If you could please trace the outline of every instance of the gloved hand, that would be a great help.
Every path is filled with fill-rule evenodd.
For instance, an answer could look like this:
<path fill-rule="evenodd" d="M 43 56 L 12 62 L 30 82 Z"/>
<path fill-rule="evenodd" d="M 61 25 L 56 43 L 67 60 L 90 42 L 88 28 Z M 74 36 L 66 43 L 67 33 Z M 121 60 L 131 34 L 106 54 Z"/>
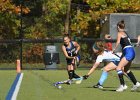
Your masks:
<path fill-rule="evenodd" d="M 90 75 L 85 75 L 84 74 L 83 79 L 87 79 L 89 76 Z"/>

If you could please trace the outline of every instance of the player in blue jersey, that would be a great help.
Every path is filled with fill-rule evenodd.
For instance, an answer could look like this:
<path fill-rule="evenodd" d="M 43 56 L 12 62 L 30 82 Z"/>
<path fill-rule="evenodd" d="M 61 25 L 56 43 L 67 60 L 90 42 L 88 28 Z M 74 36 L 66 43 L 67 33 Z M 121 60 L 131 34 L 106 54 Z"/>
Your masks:
<path fill-rule="evenodd" d="M 78 52 L 80 49 L 80 45 L 75 41 L 71 41 L 70 37 L 67 35 L 66 34 L 63 38 L 64 45 L 63 43 L 62 48 L 62 50 L 66 58 L 67 64 L 67 69 L 70 81 L 67 82 L 70 84 L 71 84 L 72 77 L 73 78 L 81 78 L 75 73 L 74 69 L 75 71 L 75 65 L 74 60 L 80 60 L 80 55 L 79 57 Z"/>
<path fill-rule="evenodd" d="M 117 69 L 118 77 L 119 75 L 120 84 L 121 84 L 117 90 L 115 91 L 120 92 L 121 92 L 125 90 L 124 88 L 125 82 L 124 84 L 123 74 L 123 70 L 126 74 L 127 72 L 127 74 L 133 83 L 134 84 L 132 88 L 130 89 L 133 91 L 137 90 L 138 87 L 140 87 L 140 84 L 136 79 L 132 72 L 132 71 L 129 70 L 130 66 L 126 66 L 127 64 L 131 65 L 131 63 L 135 57 L 135 53 L 134 49 L 132 45 L 129 37 L 125 31 L 125 24 L 123 20 L 119 22 L 118 21 L 117 26 L 118 32 L 117 39 L 115 47 L 113 51 L 114 52 L 118 46 L 120 44 L 122 48 L 122 56 L 120 61 L 116 69 Z"/>
<path fill-rule="evenodd" d="M 87 79 L 95 70 L 100 64 L 102 62 L 107 61 L 108 63 L 103 69 L 102 75 L 101 76 L 97 84 L 97 85 L 92 86 L 95 88 L 99 88 L 101 89 L 104 87 L 102 86 L 104 82 L 107 78 L 108 76 L 108 72 L 112 70 L 116 70 L 116 68 L 120 60 L 120 56 L 122 55 L 118 54 L 113 54 L 112 51 L 108 51 L 105 46 L 105 43 L 101 41 L 97 41 L 99 42 L 94 43 L 93 48 L 94 53 L 97 54 L 97 58 L 95 62 L 90 70 L 87 74 L 82 77 L 85 79 Z M 127 88 L 126 84 L 125 87 L 126 88 Z"/>

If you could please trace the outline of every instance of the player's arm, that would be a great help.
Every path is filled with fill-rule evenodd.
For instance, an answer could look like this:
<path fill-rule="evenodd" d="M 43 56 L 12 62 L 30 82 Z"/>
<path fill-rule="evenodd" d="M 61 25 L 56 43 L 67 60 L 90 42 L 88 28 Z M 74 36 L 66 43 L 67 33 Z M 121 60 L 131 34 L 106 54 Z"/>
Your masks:
<path fill-rule="evenodd" d="M 92 74 L 99 65 L 101 63 L 94 63 L 93 67 L 91 68 L 87 75 L 88 75 L 88 76 Z"/>
<path fill-rule="evenodd" d="M 114 53 L 116 49 L 120 43 L 121 35 L 120 31 L 117 36 L 117 40 L 115 45 L 115 49 L 114 47 L 113 51 Z"/>
<path fill-rule="evenodd" d="M 80 49 L 80 46 L 77 42 L 73 41 L 73 43 L 76 48 L 75 54 L 76 53 L 77 54 Z"/>
<path fill-rule="evenodd" d="M 64 45 L 62 45 L 62 50 L 66 58 L 70 59 L 74 59 L 76 57 L 72 57 L 68 55 L 66 49 Z"/>
<path fill-rule="evenodd" d="M 93 66 L 89 71 L 88 74 L 83 76 L 84 79 L 87 79 L 95 70 L 99 65 L 100 63 L 99 62 L 95 62 Z"/>
<path fill-rule="evenodd" d="M 140 44 L 140 34 L 137 38 L 137 41 L 136 46 L 139 46 Z"/>

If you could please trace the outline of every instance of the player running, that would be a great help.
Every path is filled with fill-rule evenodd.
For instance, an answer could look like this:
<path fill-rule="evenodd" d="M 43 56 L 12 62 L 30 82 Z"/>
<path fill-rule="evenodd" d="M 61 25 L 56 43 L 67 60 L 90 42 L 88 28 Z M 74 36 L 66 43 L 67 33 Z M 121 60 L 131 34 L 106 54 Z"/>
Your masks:
<path fill-rule="evenodd" d="M 135 57 L 135 52 L 133 47 L 131 43 L 131 41 L 129 37 L 125 31 L 125 25 L 123 20 L 117 23 L 117 28 L 118 32 L 117 39 L 115 47 L 113 51 L 115 51 L 119 44 L 121 45 L 122 49 L 123 56 L 122 56 L 120 61 L 116 69 L 117 69 L 118 77 L 119 75 L 120 84 L 121 84 L 117 90 L 115 91 L 119 92 L 123 92 L 121 91 L 125 90 L 124 87 L 125 85 L 123 77 L 123 69 L 126 74 L 127 72 L 127 74 L 133 83 L 134 84 L 131 90 L 133 91 L 137 90 L 138 87 L 140 87 L 140 84 L 136 79 L 133 73 L 131 73 L 133 72 L 129 70 L 130 66 L 125 66 L 128 64 L 132 65 L 131 64 L 132 62 Z"/>

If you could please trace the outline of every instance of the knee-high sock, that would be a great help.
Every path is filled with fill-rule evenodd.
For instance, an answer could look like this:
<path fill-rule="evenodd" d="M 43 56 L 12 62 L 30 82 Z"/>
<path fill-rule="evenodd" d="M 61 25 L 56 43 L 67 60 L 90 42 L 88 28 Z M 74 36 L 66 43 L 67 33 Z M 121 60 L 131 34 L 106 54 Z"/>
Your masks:
<path fill-rule="evenodd" d="M 127 74 L 133 83 L 135 86 L 137 82 L 137 81 L 134 75 L 130 70 L 128 73 L 127 71 Z"/>
<path fill-rule="evenodd" d="M 73 69 L 73 78 L 79 78 L 81 77 L 77 75 Z"/>
<path fill-rule="evenodd" d="M 101 85 L 103 85 L 104 81 L 106 80 L 108 76 L 108 72 L 104 71 L 103 71 L 98 83 Z"/>
<path fill-rule="evenodd" d="M 120 82 L 121 85 L 125 85 L 124 78 L 123 79 L 123 74 L 122 70 L 119 70 L 117 71 Z"/>
<path fill-rule="evenodd" d="M 70 70 L 68 71 L 69 79 L 71 79 L 73 78 L 73 70 Z"/>

